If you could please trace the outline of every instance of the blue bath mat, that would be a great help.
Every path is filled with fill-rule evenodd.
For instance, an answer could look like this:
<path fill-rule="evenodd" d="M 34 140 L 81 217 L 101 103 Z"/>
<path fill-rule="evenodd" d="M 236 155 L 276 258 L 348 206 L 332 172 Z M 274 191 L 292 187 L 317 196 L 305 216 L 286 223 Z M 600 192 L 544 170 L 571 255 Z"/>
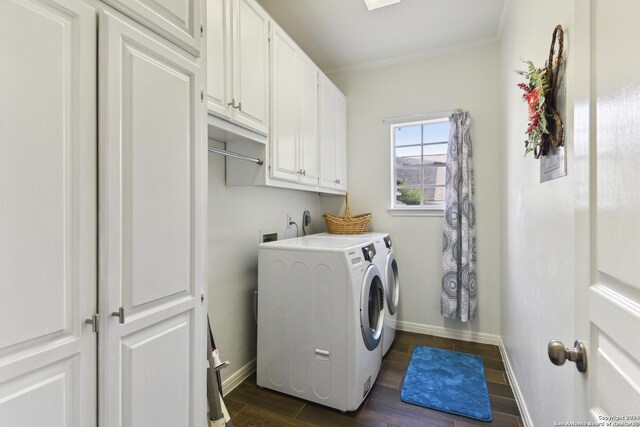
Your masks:
<path fill-rule="evenodd" d="M 405 402 L 471 418 L 482 421 L 492 421 L 492 415 L 482 358 L 478 356 L 469 354 L 419 346 L 414 349 L 405 377 L 401 393 L 401 399 Z"/>

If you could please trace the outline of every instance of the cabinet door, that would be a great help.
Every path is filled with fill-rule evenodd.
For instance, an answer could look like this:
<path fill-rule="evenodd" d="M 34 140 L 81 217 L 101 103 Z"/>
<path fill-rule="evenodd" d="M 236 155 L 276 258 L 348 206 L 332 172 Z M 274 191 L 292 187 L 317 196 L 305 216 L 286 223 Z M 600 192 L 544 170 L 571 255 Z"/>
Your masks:
<path fill-rule="evenodd" d="M 347 187 L 347 101 L 345 96 L 338 90 L 334 91 L 335 97 L 335 120 L 336 126 L 335 130 L 336 134 L 335 138 L 336 142 L 335 175 L 335 190 L 346 191 Z"/>
<path fill-rule="evenodd" d="M 343 95 L 324 74 L 320 74 L 319 83 L 319 109 L 320 130 L 319 151 L 320 155 L 319 186 L 323 188 L 339 191 L 346 191 L 347 156 L 346 137 L 346 99 Z"/>
<path fill-rule="evenodd" d="M 231 0 L 207 0 L 207 102 L 209 112 L 228 118 L 231 116 L 231 107 L 227 104 L 231 102 L 231 28 Z"/>
<path fill-rule="evenodd" d="M 300 182 L 306 184 L 316 186 L 318 183 L 318 166 L 319 162 L 318 155 L 318 74 L 319 70 L 312 61 L 301 53 L 300 66 L 300 96 L 299 117 L 300 126 L 299 135 L 300 167 L 302 171 Z"/>
<path fill-rule="evenodd" d="M 206 424 L 206 344 L 204 307 L 202 301 L 205 271 L 203 252 L 206 164 L 206 142 L 201 134 L 204 109 L 200 101 L 201 73 L 200 65 L 173 45 L 125 18 L 104 11 L 100 18 L 99 44 L 100 94 L 101 121 L 99 138 L 100 160 L 100 308 L 103 318 L 100 340 L 101 367 L 100 380 L 102 401 L 100 419 L 103 426 L 201 426 Z"/>
<path fill-rule="evenodd" d="M 336 168 L 335 162 L 336 158 L 336 98 L 333 85 L 325 75 L 321 74 L 319 80 L 319 124 L 320 128 L 319 137 L 319 186 L 323 188 L 334 189 L 336 185 L 336 178 L 335 174 Z"/>
<path fill-rule="evenodd" d="M 278 27 L 274 25 L 272 35 L 272 125 L 270 135 L 270 140 L 272 157 L 271 178 L 297 182 L 300 175 L 298 164 L 298 118 L 300 114 L 299 109 L 299 81 L 300 69 L 299 52 L 292 40 Z"/>
<path fill-rule="evenodd" d="M 202 0 L 102 0 L 153 31 L 195 55 L 199 56 L 201 45 L 201 27 L 202 23 L 201 16 Z"/>
<path fill-rule="evenodd" d="M 269 50 L 268 46 L 269 24 L 269 17 L 260 6 L 253 0 L 234 0 L 233 19 L 233 99 L 235 103 L 234 120 L 242 124 L 266 135 L 269 130 L 268 122 L 269 118 Z"/>
<path fill-rule="evenodd" d="M 96 12 L 92 7 L 79 0 L 5 0 L 0 2 L 0 110 L 2 114 L 0 135 L 0 426 L 96 426 L 96 335 L 85 321 L 96 311 L 97 270 L 96 266 L 97 186 L 96 151 Z"/>

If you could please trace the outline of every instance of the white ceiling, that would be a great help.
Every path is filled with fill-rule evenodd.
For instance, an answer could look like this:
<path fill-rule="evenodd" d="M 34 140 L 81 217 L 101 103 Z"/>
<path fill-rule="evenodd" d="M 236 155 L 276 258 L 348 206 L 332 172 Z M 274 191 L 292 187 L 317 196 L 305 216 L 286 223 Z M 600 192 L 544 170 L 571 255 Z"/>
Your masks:
<path fill-rule="evenodd" d="M 404 57 L 426 55 L 440 50 L 498 39 L 506 6 L 507 0 L 403 0 L 399 3 L 368 12 L 363 0 L 258 0 L 269 13 L 316 63 L 323 70 L 328 71 L 382 61 L 386 62 Z"/>

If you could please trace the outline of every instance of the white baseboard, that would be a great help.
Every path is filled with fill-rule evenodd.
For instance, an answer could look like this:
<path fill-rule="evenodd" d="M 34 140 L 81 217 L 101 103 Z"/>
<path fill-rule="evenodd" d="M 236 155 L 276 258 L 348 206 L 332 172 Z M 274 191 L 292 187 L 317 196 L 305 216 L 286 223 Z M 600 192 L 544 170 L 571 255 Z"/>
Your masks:
<path fill-rule="evenodd" d="M 228 378 L 222 382 L 222 386 L 223 392 L 223 396 L 225 396 L 243 382 L 247 378 L 256 371 L 256 357 L 248 363 L 242 367 Z"/>
<path fill-rule="evenodd" d="M 512 389 L 525 427 L 533 427 L 533 422 L 523 397 L 522 393 L 515 376 L 510 361 L 509 356 L 500 337 L 499 347 L 508 379 Z"/>
<path fill-rule="evenodd" d="M 402 321 L 397 321 L 397 329 L 402 331 L 411 332 L 447 338 L 494 345 L 498 346 L 502 343 L 499 335 L 468 331 L 461 331 L 453 330 L 441 327 Z"/>

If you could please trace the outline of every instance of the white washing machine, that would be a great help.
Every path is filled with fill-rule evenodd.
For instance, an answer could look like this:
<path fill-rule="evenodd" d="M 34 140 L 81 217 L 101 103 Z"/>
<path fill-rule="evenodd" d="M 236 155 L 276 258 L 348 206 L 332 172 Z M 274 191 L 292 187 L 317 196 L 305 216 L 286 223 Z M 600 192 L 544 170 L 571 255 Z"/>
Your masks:
<path fill-rule="evenodd" d="M 370 233 L 347 235 L 324 233 L 317 234 L 316 236 L 338 239 L 367 239 L 374 243 L 377 252 L 374 262 L 380 271 L 383 279 L 385 298 L 385 316 L 383 328 L 383 356 L 387 353 L 395 338 L 397 326 L 399 295 L 400 288 L 399 281 L 398 266 L 395 257 L 392 241 L 388 233 L 376 232 L 370 232 Z"/>
<path fill-rule="evenodd" d="M 370 239 L 335 239 L 314 235 L 266 243 L 259 245 L 257 385 L 344 411 L 357 410 L 376 380 L 382 361 L 382 342 L 384 314 L 384 284 L 379 270 L 374 263 L 376 248 Z"/>

